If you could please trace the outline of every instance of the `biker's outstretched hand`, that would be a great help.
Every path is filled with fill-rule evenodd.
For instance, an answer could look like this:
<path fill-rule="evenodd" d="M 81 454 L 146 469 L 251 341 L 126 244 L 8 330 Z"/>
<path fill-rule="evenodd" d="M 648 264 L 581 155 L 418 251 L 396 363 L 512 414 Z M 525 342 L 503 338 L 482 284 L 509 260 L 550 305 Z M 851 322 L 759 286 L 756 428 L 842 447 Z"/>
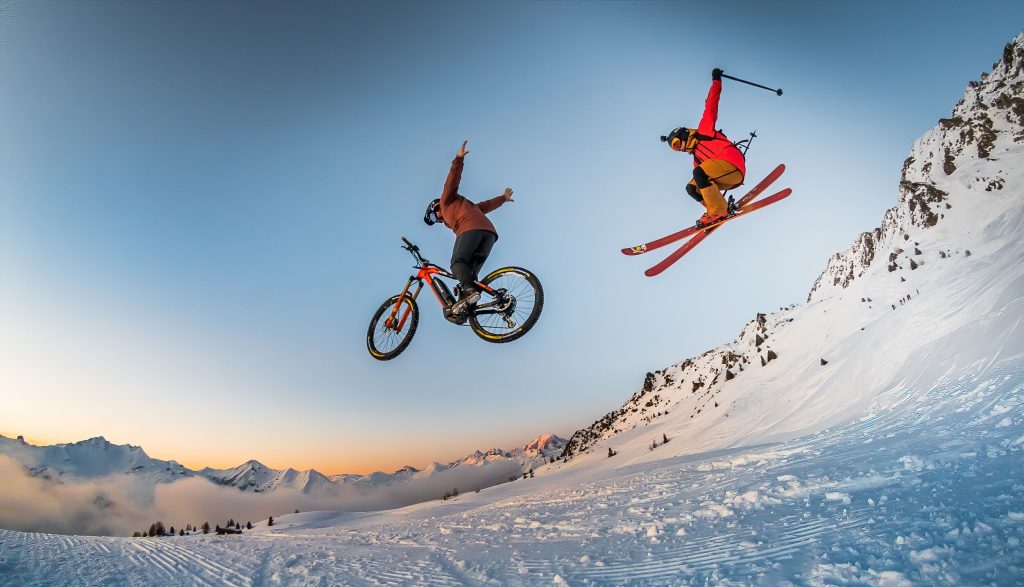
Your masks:
<path fill-rule="evenodd" d="M 505 202 L 509 202 L 514 201 L 512 197 L 513 193 L 513 191 L 510 187 L 506 187 L 502 195 L 502 198 L 503 196 Z"/>
<path fill-rule="evenodd" d="M 456 156 L 461 158 L 468 154 L 469 150 L 465 148 L 468 143 L 468 140 L 465 140 L 459 150 Z"/>

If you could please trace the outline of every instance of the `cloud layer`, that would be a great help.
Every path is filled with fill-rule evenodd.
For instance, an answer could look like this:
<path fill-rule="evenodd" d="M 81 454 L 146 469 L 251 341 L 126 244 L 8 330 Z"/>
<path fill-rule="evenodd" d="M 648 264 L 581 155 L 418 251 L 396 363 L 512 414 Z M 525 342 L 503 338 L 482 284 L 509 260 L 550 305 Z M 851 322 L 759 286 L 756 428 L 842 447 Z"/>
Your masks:
<path fill-rule="evenodd" d="M 437 498 L 453 488 L 468 491 L 492 485 L 517 473 L 520 465 L 509 462 L 497 462 L 478 467 L 458 467 L 407 483 L 373 489 L 344 487 L 339 496 L 312 496 L 290 489 L 281 489 L 268 493 L 253 493 L 215 484 L 204 478 L 191 477 L 167 484 L 158 484 L 153 488 L 137 477 L 119 475 L 93 480 L 70 480 L 54 481 L 31 476 L 18 461 L 0 454 L 0 527 L 15 530 L 70 534 L 130 536 L 134 531 L 142 531 L 157 519 L 176 528 L 208 522 L 213 526 L 232 518 L 243 523 L 299 510 L 366 511 L 388 509 Z"/>

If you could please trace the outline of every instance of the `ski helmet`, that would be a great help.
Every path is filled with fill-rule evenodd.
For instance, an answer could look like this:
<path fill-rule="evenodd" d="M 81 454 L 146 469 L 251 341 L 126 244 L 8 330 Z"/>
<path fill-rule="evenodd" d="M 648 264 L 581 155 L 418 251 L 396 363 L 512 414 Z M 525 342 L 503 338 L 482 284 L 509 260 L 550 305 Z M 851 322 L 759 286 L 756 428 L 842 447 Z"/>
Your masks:
<path fill-rule="evenodd" d="M 661 138 L 663 142 L 667 142 L 672 150 L 681 150 L 683 145 L 685 144 L 691 132 L 691 130 L 685 127 L 677 127 L 670 132 L 668 136 L 662 136 Z M 676 148 L 678 143 L 679 149 Z"/>
<path fill-rule="evenodd" d="M 432 200 L 428 205 L 423 219 L 428 226 L 432 226 L 439 220 L 437 215 L 440 208 L 440 198 Z"/>

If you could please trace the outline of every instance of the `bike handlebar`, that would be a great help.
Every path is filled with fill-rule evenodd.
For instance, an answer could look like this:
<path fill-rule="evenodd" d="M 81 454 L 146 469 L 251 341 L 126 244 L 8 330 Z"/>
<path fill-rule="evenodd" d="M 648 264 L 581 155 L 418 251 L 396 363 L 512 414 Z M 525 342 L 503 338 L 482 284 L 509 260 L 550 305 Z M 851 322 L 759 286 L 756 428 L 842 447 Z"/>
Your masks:
<path fill-rule="evenodd" d="M 418 264 L 422 264 L 429 263 L 429 261 L 425 259 L 420 255 L 418 246 L 415 245 L 403 236 L 401 238 L 405 245 L 403 248 L 410 252 L 414 257 Z"/>

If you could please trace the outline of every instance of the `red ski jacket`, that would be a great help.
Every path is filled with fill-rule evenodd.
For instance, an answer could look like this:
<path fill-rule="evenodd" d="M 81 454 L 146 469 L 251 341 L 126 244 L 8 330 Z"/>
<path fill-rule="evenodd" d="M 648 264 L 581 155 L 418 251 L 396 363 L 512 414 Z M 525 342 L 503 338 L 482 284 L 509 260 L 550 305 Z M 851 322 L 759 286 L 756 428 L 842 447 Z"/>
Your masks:
<path fill-rule="evenodd" d="M 703 116 L 695 133 L 692 133 L 685 146 L 685 150 L 694 156 L 694 168 L 706 161 L 713 159 L 723 160 L 733 164 L 746 176 L 745 161 L 743 154 L 724 134 L 715 129 L 718 113 L 719 100 L 721 95 L 722 84 L 721 80 L 714 80 L 709 91 Z"/>

